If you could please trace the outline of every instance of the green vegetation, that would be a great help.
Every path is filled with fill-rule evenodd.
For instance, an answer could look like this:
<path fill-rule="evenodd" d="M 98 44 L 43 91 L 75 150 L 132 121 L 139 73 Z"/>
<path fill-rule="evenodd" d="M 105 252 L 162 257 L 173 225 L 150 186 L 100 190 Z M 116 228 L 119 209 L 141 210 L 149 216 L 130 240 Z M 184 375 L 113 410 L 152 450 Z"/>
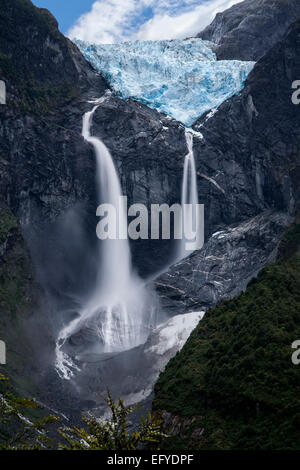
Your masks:
<path fill-rule="evenodd" d="M 157 382 L 153 409 L 159 416 L 163 409 L 183 419 L 191 418 L 190 425 L 185 427 L 180 436 L 173 436 L 163 442 L 162 447 L 168 449 L 300 449 L 300 367 L 293 364 L 291 360 L 292 351 L 291 344 L 300 337 L 300 229 L 299 217 L 289 232 L 284 236 L 279 251 L 278 261 L 262 270 L 257 277 L 250 282 L 245 292 L 237 297 L 209 310 L 192 334 L 183 349 L 169 363 Z"/>
<path fill-rule="evenodd" d="M 0 339 L 6 342 L 7 348 L 7 365 L 3 366 L 4 371 L 10 378 L 15 388 L 26 392 L 34 390 L 32 360 L 33 362 L 33 353 L 30 335 L 27 333 L 27 321 L 36 309 L 38 301 L 38 290 L 33 278 L 33 270 L 27 250 L 19 227 L 16 219 L 5 203 L 0 200 Z"/>
<path fill-rule="evenodd" d="M 279 248 L 278 259 L 281 261 L 288 260 L 296 254 L 300 254 L 300 214 L 297 214 L 295 222 L 291 228 L 284 236 L 281 241 Z"/>
<path fill-rule="evenodd" d="M 149 412 L 146 418 L 142 417 L 136 430 L 128 431 L 128 417 L 138 406 L 125 407 L 123 401 L 114 402 L 109 391 L 107 391 L 107 398 L 104 398 L 111 412 L 111 419 L 103 420 L 92 418 L 82 417 L 82 427 L 62 427 L 52 426 L 61 420 L 57 417 L 52 415 L 42 417 L 42 409 L 34 400 L 17 397 L 5 376 L 0 375 L 0 450 L 42 450 L 50 448 L 57 448 L 67 450 L 136 450 L 146 445 L 155 449 L 162 437 L 159 422 L 154 422 Z M 35 413 L 41 416 L 35 417 Z"/>
<path fill-rule="evenodd" d="M 18 226 L 16 218 L 14 216 L 9 209 L 5 206 L 1 204 L 0 205 L 0 245 L 5 242 L 8 236 L 10 231 L 17 228 Z"/>
<path fill-rule="evenodd" d="M 73 99 L 79 97 L 79 91 L 77 87 L 65 82 L 56 86 L 54 85 L 45 86 L 37 84 L 34 80 L 28 80 L 25 82 L 19 84 L 18 88 L 21 97 L 21 101 L 19 104 L 23 112 L 29 112 L 32 114 L 45 114 L 54 110 L 58 100 L 59 101 L 69 102 Z"/>
<path fill-rule="evenodd" d="M 49 431 L 51 424 L 55 423 L 60 420 L 56 416 L 36 417 L 41 408 L 35 401 L 27 398 L 22 398 L 15 395 L 13 390 L 6 377 L 0 374 L 0 450 L 41 450 L 51 447 L 52 440 L 49 436 Z"/>
<path fill-rule="evenodd" d="M 0 309 L 1 313 L 0 322 L 0 334 L 1 332 L 1 325 L 9 319 L 15 316 L 17 312 L 28 311 L 28 306 L 30 306 L 32 300 L 26 291 L 26 284 L 32 277 L 30 261 L 18 225 L 16 218 L 5 204 L 0 201 Z"/>
<path fill-rule="evenodd" d="M 136 450 L 146 445 L 151 448 L 156 448 L 162 437 L 160 430 L 160 422 L 155 422 L 149 413 L 147 415 L 145 419 L 142 415 L 138 429 L 131 431 L 128 430 L 128 416 L 138 408 L 138 404 L 127 408 L 119 397 L 118 403 L 115 403 L 108 389 L 107 394 L 107 398 L 104 398 L 111 412 L 111 419 L 106 421 L 83 417 L 84 427 L 79 428 L 75 426 L 71 428 L 65 427 L 58 431 L 68 444 L 59 447 L 66 450 Z"/>

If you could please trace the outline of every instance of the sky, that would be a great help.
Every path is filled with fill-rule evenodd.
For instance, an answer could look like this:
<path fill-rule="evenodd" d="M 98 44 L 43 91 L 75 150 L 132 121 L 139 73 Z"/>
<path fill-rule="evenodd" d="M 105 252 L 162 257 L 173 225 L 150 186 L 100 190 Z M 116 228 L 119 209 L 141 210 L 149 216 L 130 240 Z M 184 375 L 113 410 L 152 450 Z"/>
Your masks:
<path fill-rule="evenodd" d="M 223 11 L 241 0 L 32 0 L 36 6 L 49 9 L 58 20 L 60 29 L 63 33 L 72 39 L 76 38 L 95 43 L 117 43 L 132 40 L 156 40 L 163 39 L 184 38 L 195 35 L 211 22 L 217 12 Z"/>

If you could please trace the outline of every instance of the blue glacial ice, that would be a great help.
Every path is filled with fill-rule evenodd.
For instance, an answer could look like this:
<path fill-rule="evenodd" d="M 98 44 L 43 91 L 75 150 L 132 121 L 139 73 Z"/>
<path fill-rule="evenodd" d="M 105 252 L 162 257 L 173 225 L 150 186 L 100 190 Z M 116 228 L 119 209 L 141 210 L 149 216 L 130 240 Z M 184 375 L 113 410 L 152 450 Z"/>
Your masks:
<path fill-rule="evenodd" d="M 120 44 L 90 44 L 79 40 L 75 41 L 87 60 L 91 62 L 95 68 L 104 75 L 114 90 L 124 99 L 131 98 L 142 102 L 153 108 L 170 116 L 189 127 L 208 110 L 215 109 L 228 98 L 240 92 L 244 85 L 247 76 L 254 66 L 254 62 L 249 62 L 234 60 L 226 60 L 218 61 L 211 48 L 212 44 L 197 38 L 182 40 L 144 41 L 125 42 Z"/>

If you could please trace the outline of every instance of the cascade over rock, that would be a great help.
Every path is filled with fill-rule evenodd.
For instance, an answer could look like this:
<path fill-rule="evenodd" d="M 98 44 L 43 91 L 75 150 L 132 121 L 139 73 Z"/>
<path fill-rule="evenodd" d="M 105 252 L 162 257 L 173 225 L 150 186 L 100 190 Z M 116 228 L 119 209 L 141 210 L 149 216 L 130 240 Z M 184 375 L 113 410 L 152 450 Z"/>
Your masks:
<path fill-rule="evenodd" d="M 97 167 L 96 176 L 97 191 L 99 204 L 109 205 L 115 211 L 118 234 L 122 233 L 124 237 L 109 238 L 101 240 L 96 248 L 98 267 L 94 289 L 87 301 L 83 303 L 78 316 L 60 331 L 56 347 L 56 367 L 59 374 L 62 378 L 68 379 L 72 377 L 75 370 L 79 371 L 78 367 L 62 349 L 66 341 L 71 338 L 74 345 L 74 336 L 80 334 L 81 330 L 90 330 L 83 347 L 87 349 L 93 337 L 94 346 L 94 352 L 112 352 L 121 351 L 133 348 L 145 342 L 151 329 L 156 326 L 156 309 L 142 281 L 133 272 L 129 242 L 127 232 L 127 214 L 125 208 L 119 204 L 122 194 L 122 190 L 118 174 L 109 150 L 99 138 L 91 135 L 92 118 L 96 110 L 105 100 L 105 95 L 94 106 L 92 110 L 84 114 L 82 132 L 84 139 L 94 147 Z"/>
<path fill-rule="evenodd" d="M 183 219 L 183 229 L 182 238 L 178 244 L 178 249 L 176 261 L 178 261 L 191 253 L 193 250 L 189 249 L 192 237 L 195 233 L 195 239 L 204 234 L 204 227 L 199 224 L 197 220 L 197 209 L 198 201 L 197 178 L 193 147 L 193 133 L 187 130 L 185 132 L 186 143 L 187 142 L 188 153 L 185 157 L 184 162 L 184 166 L 182 186 L 181 204 Z M 201 234 L 196 233 L 201 228 Z M 204 224 L 204 217 L 203 222 Z"/>

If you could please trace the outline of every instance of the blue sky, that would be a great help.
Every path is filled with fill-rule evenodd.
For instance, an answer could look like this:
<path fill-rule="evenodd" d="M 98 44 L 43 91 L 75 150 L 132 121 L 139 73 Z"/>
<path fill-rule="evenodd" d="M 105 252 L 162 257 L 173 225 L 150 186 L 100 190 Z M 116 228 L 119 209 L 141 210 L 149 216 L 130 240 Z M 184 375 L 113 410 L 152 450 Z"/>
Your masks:
<path fill-rule="evenodd" d="M 95 43 L 116 43 L 131 40 L 149 40 L 183 38 L 195 35 L 211 22 L 217 12 L 224 10 L 242 0 L 32 0 L 35 5 L 39 7 L 48 8 L 58 20 L 61 31 L 72 39 L 76 38 Z"/>
<path fill-rule="evenodd" d="M 38 7 L 43 8 L 47 8 L 55 16 L 59 23 L 60 30 L 65 33 L 69 30 L 80 16 L 90 10 L 91 7 L 95 0 L 32 0 L 32 3 Z"/>

